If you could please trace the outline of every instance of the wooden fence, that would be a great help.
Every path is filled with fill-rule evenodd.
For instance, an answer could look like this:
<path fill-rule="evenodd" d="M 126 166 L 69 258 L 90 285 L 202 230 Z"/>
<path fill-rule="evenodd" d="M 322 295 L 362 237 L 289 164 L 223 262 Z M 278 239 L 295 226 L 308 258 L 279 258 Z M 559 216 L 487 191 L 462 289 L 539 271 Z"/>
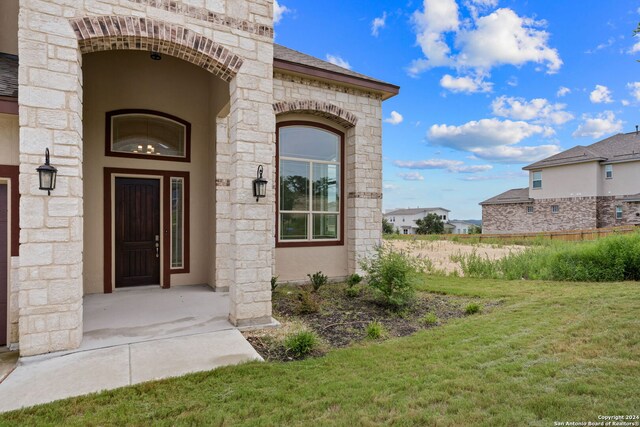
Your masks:
<path fill-rule="evenodd" d="M 632 225 L 619 227 L 578 230 L 572 230 L 548 232 L 526 233 L 496 234 L 446 234 L 438 237 L 447 240 L 453 239 L 461 241 L 469 240 L 476 241 L 494 241 L 498 240 L 521 241 L 543 239 L 554 240 L 575 241 L 594 240 L 614 234 L 628 234 L 640 229 L 640 226 L 635 226 Z"/>

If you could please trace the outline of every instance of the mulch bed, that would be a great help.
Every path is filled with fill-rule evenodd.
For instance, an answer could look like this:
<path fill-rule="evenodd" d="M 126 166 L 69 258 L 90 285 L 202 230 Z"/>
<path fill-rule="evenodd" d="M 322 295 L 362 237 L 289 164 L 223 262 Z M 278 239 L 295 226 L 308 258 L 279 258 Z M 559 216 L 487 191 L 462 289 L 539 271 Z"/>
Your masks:
<path fill-rule="evenodd" d="M 333 284 L 322 287 L 318 293 L 310 293 L 308 287 L 282 286 L 273 293 L 273 306 L 274 316 L 284 324 L 293 321 L 300 321 L 319 335 L 329 348 L 343 348 L 365 340 L 367 324 L 377 320 L 384 326 L 387 338 L 408 336 L 420 330 L 437 327 L 451 319 L 465 317 L 465 307 L 473 301 L 482 305 L 482 314 L 489 311 L 500 302 L 463 297 L 418 292 L 414 302 L 400 311 L 395 311 L 379 303 L 369 288 L 360 285 L 360 294 L 354 298 L 346 295 L 346 286 L 341 284 Z M 286 361 L 294 360 L 286 351 L 281 340 L 276 339 L 277 332 L 271 331 L 245 332 L 247 339 L 264 359 Z M 427 313 L 434 313 L 439 320 L 435 325 L 425 323 L 423 319 Z M 323 351 L 318 351 L 311 356 L 321 356 Z M 315 308 L 318 312 L 310 312 Z"/>

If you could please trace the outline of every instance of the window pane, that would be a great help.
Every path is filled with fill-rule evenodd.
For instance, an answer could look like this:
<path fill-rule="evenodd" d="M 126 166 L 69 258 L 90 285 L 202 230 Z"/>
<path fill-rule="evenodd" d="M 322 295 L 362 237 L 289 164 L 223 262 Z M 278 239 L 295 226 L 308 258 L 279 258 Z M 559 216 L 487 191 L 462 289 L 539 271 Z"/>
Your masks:
<path fill-rule="evenodd" d="M 281 213 L 280 238 L 282 240 L 305 240 L 308 238 L 307 233 L 307 222 L 308 214 L 303 214 Z"/>
<path fill-rule="evenodd" d="M 281 160 L 280 165 L 280 210 L 287 211 L 295 210 L 302 211 L 309 211 L 309 174 L 310 164 L 306 162 L 302 162 L 286 160 Z"/>
<path fill-rule="evenodd" d="M 313 164 L 313 211 L 335 212 L 339 212 L 339 169 L 338 165 L 320 164 Z"/>
<path fill-rule="evenodd" d="M 281 157 L 287 157 L 336 162 L 340 161 L 339 147 L 340 140 L 338 135 L 328 131 L 316 128 L 300 126 L 288 126 L 280 128 L 279 137 L 279 148 Z"/>
<path fill-rule="evenodd" d="M 313 239 L 336 239 L 338 236 L 337 232 L 338 228 L 337 226 L 338 222 L 338 215 L 332 214 L 313 214 Z"/>
<path fill-rule="evenodd" d="M 171 268 L 183 268 L 184 229 L 184 182 L 183 178 L 171 178 Z"/>
<path fill-rule="evenodd" d="M 112 117 L 112 151 L 118 152 L 149 155 L 180 157 L 185 157 L 185 125 L 166 118 L 140 114 L 128 114 Z"/>

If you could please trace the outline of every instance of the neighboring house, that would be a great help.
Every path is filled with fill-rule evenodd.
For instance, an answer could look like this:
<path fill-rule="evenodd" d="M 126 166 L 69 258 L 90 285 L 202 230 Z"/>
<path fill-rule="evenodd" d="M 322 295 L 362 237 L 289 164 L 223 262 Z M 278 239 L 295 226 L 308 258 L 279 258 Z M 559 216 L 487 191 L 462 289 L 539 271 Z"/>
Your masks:
<path fill-rule="evenodd" d="M 477 225 L 473 224 L 473 223 L 457 220 L 452 220 L 448 223 L 454 227 L 452 231 L 451 230 L 451 234 L 470 234 L 471 232 Z"/>
<path fill-rule="evenodd" d="M 337 279 L 358 271 L 358 261 L 380 243 L 382 184 L 381 103 L 399 92 L 399 88 L 273 43 L 273 0 L 135 0 L 33 1 L 1 0 L 0 5 L 0 151 L 0 249 L 0 278 L 0 344 L 19 344 L 22 356 L 78 348 L 83 335 L 83 295 L 112 292 L 118 288 L 145 285 L 168 287 L 205 283 L 219 291 L 229 291 L 229 320 L 236 326 L 258 326 L 272 323 L 270 279 L 305 280 L 307 273 L 319 271 Z M 50 164 L 57 168 L 57 182 L 50 195 L 39 188 L 37 168 L 44 163 L 45 148 L 50 151 Z M 261 170 L 267 182 L 265 198 L 255 197 L 254 188 Z"/>
<path fill-rule="evenodd" d="M 509 190 L 481 203 L 483 215 L 483 233 L 535 232 L 599 228 L 626 225 L 640 225 L 640 136 L 637 132 L 618 134 L 588 146 L 578 146 L 522 168 L 529 172 L 529 187 Z"/>
<path fill-rule="evenodd" d="M 437 207 L 435 208 L 431 208 L 399 209 L 393 210 L 384 214 L 384 217 L 394 226 L 395 230 L 401 234 L 416 234 L 417 226 L 415 220 L 422 219 L 431 213 L 436 214 L 445 224 L 445 232 L 449 232 L 452 227 L 447 225 L 450 210 L 438 207 Z"/>

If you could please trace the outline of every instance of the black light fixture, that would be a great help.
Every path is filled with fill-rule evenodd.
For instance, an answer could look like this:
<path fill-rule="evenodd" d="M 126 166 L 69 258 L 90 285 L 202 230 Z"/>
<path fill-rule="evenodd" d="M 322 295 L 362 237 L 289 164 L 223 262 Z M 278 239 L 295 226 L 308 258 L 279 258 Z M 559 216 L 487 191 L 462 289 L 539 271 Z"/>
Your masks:
<path fill-rule="evenodd" d="M 259 164 L 257 171 L 257 178 L 253 182 L 253 194 L 257 202 L 261 198 L 266 197 L 266 193 L 267 185 L 268 181 L 263 178 L 263 166 Z"/>
<path fill-rule="evenodd" d="M 159 52 L 152 51 L 150 55 L 150 58 L 153 60 L 158 61 L 162 59 L 162 58 Z"/>
<path fill-rule="evenodd" d="M 39 174 L 39 180 L 40 190 L 46 190 L 49 196 L 51 190 L 55 189 L 57 170 L 56 168 L 50 165 L 49 149 L 46 147 L 45 154 L 45 164 L 40 166 L 36 169 Z"/>

